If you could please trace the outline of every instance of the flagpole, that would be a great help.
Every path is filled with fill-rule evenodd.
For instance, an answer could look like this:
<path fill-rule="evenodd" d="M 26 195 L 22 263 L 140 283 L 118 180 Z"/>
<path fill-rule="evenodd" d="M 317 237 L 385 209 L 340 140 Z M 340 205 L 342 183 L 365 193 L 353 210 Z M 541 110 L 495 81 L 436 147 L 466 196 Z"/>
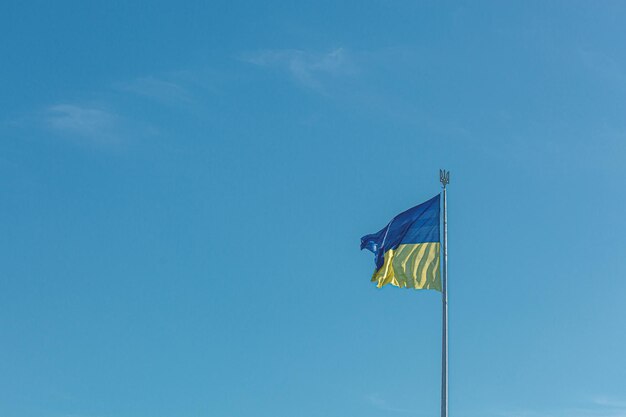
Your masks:
<path fill-rule="evenodd" d="M 442 376 L 441 399 L 441 417 L 448 417 L 448 325 L 447 310 L 448 310 L 447 287 L 447 193 L 446 186 L 449 182 L 449 171 L 440 170 L 440 181 L 443 186 L 443 252 L 442 303 L 443 311 L 442 318 L 443 322 L 442 329 Z"/>

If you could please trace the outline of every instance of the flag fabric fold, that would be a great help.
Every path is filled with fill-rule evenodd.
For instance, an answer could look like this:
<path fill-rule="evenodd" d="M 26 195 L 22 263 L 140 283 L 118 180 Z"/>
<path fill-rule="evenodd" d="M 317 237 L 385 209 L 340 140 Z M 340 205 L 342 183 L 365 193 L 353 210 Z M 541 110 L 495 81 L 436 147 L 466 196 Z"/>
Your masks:
<path fill-rule="evenodd" d="M 361 238 L 361 250 L 366 249 L 374 253 L 376 268 L 371 281 L 376 282 L 379 288 L 387 284 L 405 288 L 441 290 L 440 259 L 440 196 L 439 194 L 429 200 L 394 217 L 383 229 L 376 233 L 367 235 Z"/>

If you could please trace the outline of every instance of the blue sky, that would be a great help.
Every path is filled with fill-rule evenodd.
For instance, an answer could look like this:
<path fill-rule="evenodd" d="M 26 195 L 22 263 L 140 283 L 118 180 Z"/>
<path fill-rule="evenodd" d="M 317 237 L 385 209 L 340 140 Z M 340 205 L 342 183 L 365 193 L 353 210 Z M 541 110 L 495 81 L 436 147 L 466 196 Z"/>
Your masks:
<path fill-rule="evenodd" d="M 359 250 L 359 237 L 379 230 L 394 215 L 439 193 L 438 168 L 452 170 L 449 197 L 450 415 L 461 417 L 626 417 L 626 266 L 625 177 L 626 171 L 626 6 L 619 2 L 308 2 L 4 2 L 0 7 L 0 253 L 0 415 L 16 417 L 258 417 L 392 417 L 437 415 L 439 408 L 441 312 L 439 292 L 377 289 L 370 283 L 374 257 Z"/>

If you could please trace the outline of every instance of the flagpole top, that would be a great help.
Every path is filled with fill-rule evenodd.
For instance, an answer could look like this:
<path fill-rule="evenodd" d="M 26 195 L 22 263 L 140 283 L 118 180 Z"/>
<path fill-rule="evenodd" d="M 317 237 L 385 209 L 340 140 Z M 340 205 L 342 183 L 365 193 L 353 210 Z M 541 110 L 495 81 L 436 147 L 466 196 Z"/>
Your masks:
<path fill-rule="evenodd" d="M 449 184 L 449 176 L 450 172 L 442 169 L 440 169 L 440 181 L 442 184 L 444 189 L 445 189 L 447 184 Z"/>

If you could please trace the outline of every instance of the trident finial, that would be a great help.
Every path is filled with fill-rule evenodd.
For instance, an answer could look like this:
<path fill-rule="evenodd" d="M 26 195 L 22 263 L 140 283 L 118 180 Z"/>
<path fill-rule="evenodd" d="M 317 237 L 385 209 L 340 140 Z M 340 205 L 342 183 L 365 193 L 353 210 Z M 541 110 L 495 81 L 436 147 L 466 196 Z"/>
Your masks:
<path fill-rule="evenodd" d="M 449 185 L 449 176 L 450 172 L 445 170 L 440 169 L 440 181 L 443 185 L 443 188 L 445 188 L 448 183 Z"/>

